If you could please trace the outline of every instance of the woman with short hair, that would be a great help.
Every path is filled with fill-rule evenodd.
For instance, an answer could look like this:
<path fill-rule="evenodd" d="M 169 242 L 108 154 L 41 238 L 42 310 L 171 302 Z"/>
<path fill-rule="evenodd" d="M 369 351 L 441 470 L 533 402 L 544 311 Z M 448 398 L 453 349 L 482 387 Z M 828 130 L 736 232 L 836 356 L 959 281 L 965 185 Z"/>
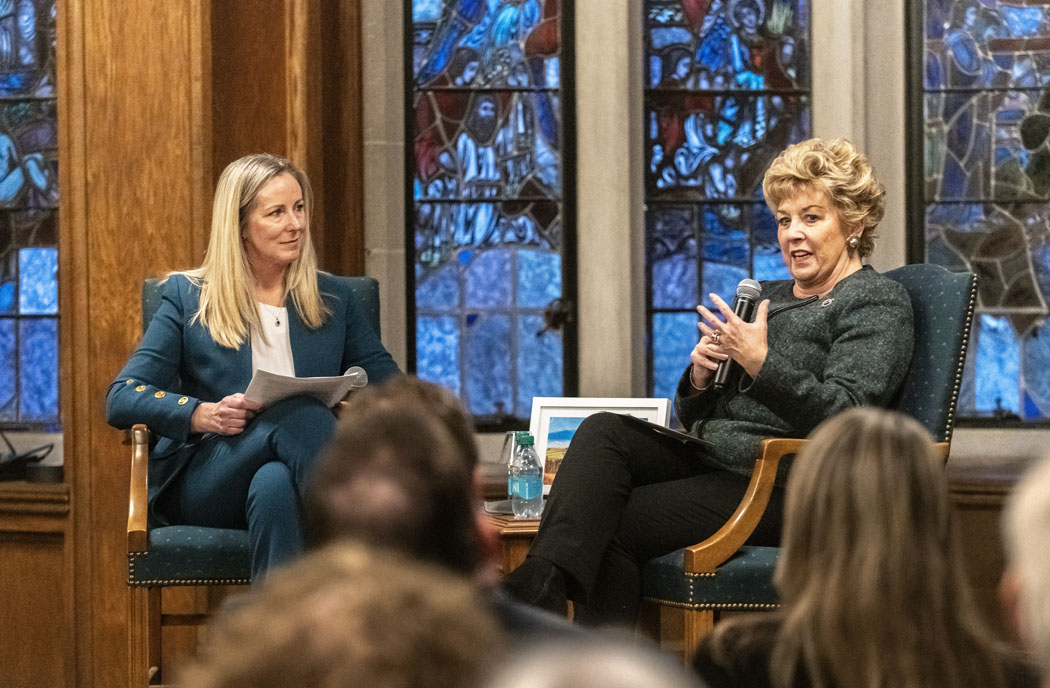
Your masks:
<path fill-rule="evenodd" d="M 731 517 L 745 493 L 762 438 L 806 436 L 822 419 L 857 406 L 885 406 L 894 399 L 909 366 L 913 344 L 911 299 L 901 285 L 862 263 L 873 247 L 873 232 L 883 215 L 884 190 L 867 159 L 849 141 L 813 139 L 788 147 L 770 166 L 762 183 L 765 199 L 776 218 L 781 255 L 793 279 L 765 282 L 753 322 L 744 322 L 718 295 L 710 295 L 718 313 L 699 305 L 701 335 L 679 384 L 675 402 L 679 420 L 706 445 L 683 445 L 616 414 L 595 414 L 581 423 L 558 470 L 538 533 L 526 562 L 503 581 L 509 592 L 524 601 L 562 612 L 570 598 L 577 618 L 592 623 L 633 623 L 641 592 L 641 568 L 647 560 L 710 537 Z M 779 541 L 786 462 L 750 544 L 776 545 Z M 719 363 L 731 360 L 744 371 L 739 380 L 721 387 L 712 383 Z"/>
<path fill-rule="evenodd" d="M 318 270 L 310 237 L 311 189 L 305 173 L 289 161 L 271 154 L 254 154 L 232 162 L 221 174 L 215 193 L 210 241 L 204 262 L 198 269 L 168 274 L 160 304 L 135 352 L 106 394 L 108 423 L 122 429 L 141 422 L 161 437 L 149 459 L 149 516 L 151 525 L 181 524 L 249 530 L 253 578 L 302 551 L 302 538 L 299 511 L 306 479 L 316 454 L 333 433 L 334 412 L 313 398 L 293 397 L 264 408 L 242 396 L 256 369 L 300 377 L 341 375 L 350 366 L 362 366 L 373 383 L 398 373 L 397 366 L 356 304 L 344 281 Z"/>

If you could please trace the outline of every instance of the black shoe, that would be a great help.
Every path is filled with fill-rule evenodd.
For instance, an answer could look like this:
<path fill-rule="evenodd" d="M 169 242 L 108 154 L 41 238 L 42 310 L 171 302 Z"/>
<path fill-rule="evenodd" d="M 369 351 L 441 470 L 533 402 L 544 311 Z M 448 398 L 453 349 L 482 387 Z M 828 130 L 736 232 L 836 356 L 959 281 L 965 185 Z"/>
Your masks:
<path fill-rule="evenodd" d="M 523 564 L 503 578 L 502 587 L 512 597 L 526 603 L 563 616 L 567 616 L 567 591 L 565 574 L 556 566 L 543 558 L 528 556 Z"/>

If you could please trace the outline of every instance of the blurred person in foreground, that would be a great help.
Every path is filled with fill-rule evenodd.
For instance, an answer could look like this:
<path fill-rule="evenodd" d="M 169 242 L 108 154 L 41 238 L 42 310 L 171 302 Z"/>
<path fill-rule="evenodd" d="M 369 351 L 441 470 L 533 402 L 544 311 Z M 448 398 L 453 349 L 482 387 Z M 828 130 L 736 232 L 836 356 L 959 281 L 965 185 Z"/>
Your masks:
<path fill-rule="evenodd" d="M 787 148 L 769 167 L 763 181 L 763 196 L 776 218 L 779 250 L 792 279 L 765 282 L 753 322 L 745 322 L 718 295 L 710 295 L 718 313 L 699 305 L 701 335 L 677 388 L 675 403 L 679 419 L 705 445 L 682 444 L 618 414 L 600 413 L 586 418 L 576 431 L 554 481 L 538 532 L 525 563 L 504 579 L 506 590 L 523 601 L 563 613 L 570 598 L 578 619 L 597 624 L 633 624 L 641 594 L 641 569 L 648 560 L 710 537 L 729 520 L 746 492 L 761 439 L 775 437 L 805 437 L 822 420 L 856 406 L 885 406 L 894 399 L 908 369 L 913 347 L 913 317 L 910 297 L 902 286 L 862 262 L 874 249 L 874 231 L 884 214 L 884 190 L 867 158 L 846 140 L 811 139 Z M 784 484 L 789 463 L 784 462 L 763 517 L 748 542 L 753 545 L 776 545 L 780 542 Z M 720 363 L 731 360 L 743 371 L 738 381 L 720 390 L 713 380 Z"/>
<path fill-rule="evenodd" d="M 149 520 L 151 525 L 190 525 L 248 530 L 253 581 L 269 569 L 298 555 L 302 551 L 301 498 L 315 457 L 331 435 L 335 422 L 334 411 L 312 397 L 294 396 L 265 407 L 243 396 L 256 370 L 301 377 L 342 375 L 351 366 L 361 366 L 374 384 L 399 372 L 343 280 L 318 270 L 310 232 L 312 193 L 306 174 L 288 160 L 271 154 L 251 154 L 229 164 L 220 176 L 215 192 L 209 245 L 201 267 L 167 275 L 161 301 L 139 345 L 108 390 L 106 404 L 108 422 L 121 430 L 142 422 L 160 437 L 149 458 Z"/>
<path fill-rule="evenodd" d="M 721 622 L 699 649 L 693 666 L 712 688 L 997 688 L 1033 685 L 1023 663 L 994 640 L 979 619 L 960 558 L 941 460 L 935 455 L 931 438 L 916 421 L 893 411 L 857 408 L 821 423 L 797 457 L 787 486 L 783 543 L 774 581 L 783 606 L 775 613 L 747 615 Z"/>
<path fill-rule="evenodd" d="M 677 657 L 658 651 L 655 647 L 613 634 L 609 636 L 592 636 L 592 640 L 584 640 L 554 644 L 540 643 L 500 667 L 499 671 L 484 684 L 486 688 L 703 688 L 704 684 L 681 664 Z"/>
<path fill-rule="evenodd" d="M 1007 566 L 1001 585 L 1001 593 L 1005 614 L 1016 636 L 1028 651 L 1041 674 L 1043 687 L 1050 688 L 1050 457 L 1040 461 L 1026 473 L 1009 499 L 1003 518 L 1003 529 Z"/>
<path fill-rule="evenodd" d="M 330 442 L 320 457 L 309 489 L 305 506 L 307 541 L 317 546 L 344 539 L 361 541 L 377 547 L 391 548 L 418 559 L 440 565 L 469 578 L 485 591 L 487 600 L 504 630 L 517 637 L 540 638 L 552 635 L 580 635 L 581 631 L 558 617 L 510 599 L 498 587 L 496 534 L 484 521 L 477 483 L 478 456 L 472 426 L 457 399 L 444 388 L 408 375 L 353 394 Z"/>
<path fill-rule="evenodd" d="M 262 586 L 210 626 L 197 654 L 179 673 L 175 685 L 196 688 L 344 688 L 352 686 L 375 688 L 467 688 L 478 685 L 501 641 L 499 630 L 473 585 L 444 569 L 360 545 L 341 543 L 309 553 L 297 562 L 270 574 Z"/>

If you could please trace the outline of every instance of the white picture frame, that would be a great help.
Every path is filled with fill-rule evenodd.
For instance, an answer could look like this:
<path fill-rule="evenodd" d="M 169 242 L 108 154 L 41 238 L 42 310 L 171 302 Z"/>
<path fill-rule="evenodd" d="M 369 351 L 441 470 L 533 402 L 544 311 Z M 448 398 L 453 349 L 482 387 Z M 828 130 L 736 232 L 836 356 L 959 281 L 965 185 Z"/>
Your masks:
<path fill-rule="evenodd" d="M 663 398 L 613 398 L 591 397 L 534 397 L 530 421 L 530 432 L 535 439 L 535 447 L 543 472 L 543 491 L 545 495 L 549 493 L 551 483 L 570 440 L 583 419 L 592 414 L 604 411 L 630 415 L 664 427 L 668 426 L 670 418 L 670 400 Z M 548 450 L 558 456 L 550 456 L 552 465 L 548 466 Z"/>

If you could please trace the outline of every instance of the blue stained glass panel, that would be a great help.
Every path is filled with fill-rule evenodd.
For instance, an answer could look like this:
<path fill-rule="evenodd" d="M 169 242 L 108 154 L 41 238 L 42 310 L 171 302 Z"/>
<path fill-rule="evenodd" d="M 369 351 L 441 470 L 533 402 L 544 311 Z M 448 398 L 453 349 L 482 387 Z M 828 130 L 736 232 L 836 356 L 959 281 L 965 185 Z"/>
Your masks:
<path fill-rule="evenodd" d="M 416 295 L 416 307 L 423 309 L 452 309 L 460 306 L 459 291 L 459 277 L 457 263 L 449 263 L 425 276 L 417 282 Z"/>
<path fill-rule="evenodd" d="M 1046 327 L 1048 321 L 1044 320 L 1023 339 L 1023 381 L 1027 395 L 1038 411 L 1036 417 L 1050 417 L 1050 328 Z M 1026 412 L 1025 417 L 1030 417 L 1034 414 Z"/>
<path fill-rule="evenodd" d="M 15 321 L 10 318 L 0 318 L 0 422 L 17 420 L 17 404 L 15 383 L 16 377 L 15 342 Z"/>
<path fill-rule="evenodd" d="M 928 201 L 956 199 L 980 199 L 1025 200 L 1050 198 L 1050 132 L 1045 123 L 1050 117 L 1050 91 L 1036 89 L 1002 92 L 973 92 L 927 93 L 925 99 L 926 132 L 925 136 L 926 196 Z"/>
<path fill-rule="evenodd" d="M 524 315 L 518 318 L 518 359 L 517 376 L 518 380 L 515 415 L 523 418 L 531 416 L 532 398 L 538 396 L 563 396 L 562 337 L 559 332 L 548 331 L 536 336 L 544 327 L 542 316 Z"/>
<path fill-rule="evenodd" d="M 520 308 L 542 308 L 562 295 L 561 279 L 562 275 L 561 255 L 531 250 L 519 249 L 516 254 L 518 269 L 517 283 L 518 287 L 517 301 Z"/>
<path fill-rule="evenodd" d="M 676 391 L 678 382 L 685 368 L 690 362 L 690 353 L 699 340 L 698 319 L 696 313 L 654 313 L 652 319 L 653 395 L 657 397 L 673 399 Z"/>
<path fill-rule="evenodd" d="M 0 49 L 0 97 L 28 97 L 53 98 L 56 68 L 53 49 L 55 44 L 55 0 L 23 0 L 17 3 L 9 2 L 4 4 L 3 16 L 0 16 L 0 32 L 3 36 Z"/>
<path fill-rule="evenodd" d="M 926 88 L 984 89 L 995 88 L 1025 88 L 1050 82 L 1050 62 L 1046 49 L 1047 28 L 1046 9 L 1037 3 L 996 0 L 983 0 L 979 2 L 925 2 L 925 50 Z"/>
<path fill-rule="evenodd" d="M 1016 413 L 1020 413 L 1020 377 L 1019 344 L 1007 318 L 984 314 L 978 318 L 979 327 L 976 332 L 977 344 L 977 358 L 976 365 L 979 373 L 976 379 L 975 402 L 977 411 L 990 413 L 1000 408 Z"/>
<path fill-rule="evenodd" d="M 508 249 L 492 249 L 474 252 L 473 257 L 464 268 L 466 308 L 480 308 L 509 307 L 511 298 L 510 292 L 511 286 L 507 277 L 511 271 L 511 255 Z"/>
<path fill-rule="evenodd" d="M 19 355 L 21 399 L 20 420 L 34 422 L 46 422 L 53 423 L 58 421 L 58 357 L 57 320 L 53 318 L 34 318 L 19 320 Z"/>
<path fill-rule="evenodd" d="M 574 12 L 572 0 L 413 0 L 406 27 L 411 36 L 409 113 L 412 159 L 410 167 L 415 213 L 412 234 L 416 318 L 452 318 L 460 329 L 455 363 L 464 404 L 483 425 L 513 423 L 528 419 L 532 404 L 523 404 L 536 388 L 562 384 L 562 334 L 535 339 L 539 325 L 523 340 L 543 307 L 563 295 L 562 260 L 564 172 L 562 168 L 563 130 L 560 89 L 563 67 L 571 70 L 571 51 L 561 52 L 562 21 Z M 451 366 L 451 361 L 417 343 L 418 354 Z M 556 370 L 555 381 L 535 379 L 549 369 Z M 428 363 L 420 359 L 415 364 L 421 370 Z"/>
<path fill-rule="evenodd" d="M 0 167 L 0 208 L 54 208 L 58 206 L 57 169 L 57 111 L 53 100 L 37 101 L 11 101 L 0 103 L 0 151 L 5 161 Z"/>
<path fill-rule="evenodd" d="M 749 277 L 749 271 L 745 268 L 706 261 L 703 268 L 702 303 L 711 310 L 716 308 L 709 294 L 714 293 L 731 305 L 734 299 L 738 283 L 742 280 Z"/>
<path fill-rule="evenodd" d="M 809 0 L 740 0 L 733 2 L 680 3 L 653 0 L 646 3 L 647 83 L 662 88 L 694 89 L 715 88 L 738 89 L 809 89 Z"/>
<path fill-rule="evenodd" d="M 21 314 L 58 314 L 57 250 L 53 248 L 24 248 L 19 251 L 19 265 L 20 281 L 19 310 Z"/>
<path fill-rule="evenodd" d="M 697 293 L 698 279 L 698 266 L 695 253 L 676 255 L 652 263 L 652 307 L 657 308 L 692 308 L 699 302 Z"/>
<path fill-rule="evenodd" d="M 412 19 L 416 22 L 436 22 L 441 16 L 441 11 L 444 4 L 442 0 L 412 0 Z"/>
<path fill-rule="evenodd" d="M 791 275 L 785 264 L 778 244 L 763 244 L 755 245 L 753 256 L 753 278 L 759 281 L 791 279 Z"/>
<path fill-rule="evenodd" d="M 15 302 L 16 284 L 13 280 L 11 281 L 0 282 L 0 314 L 11 314 L 15 312 Z"/>
<path fill-rule="evenodd" d="M 511 364 L 512 358 L 511 352 L 512 330 L 508 316 L 479 314 L 475 317 L 468 317 L 468 324 L 465 333 L 465 348 L 466 358 L 469 363 L 465 371 L 465 402 L 470 413 L 481 416 L 501 416 L 513 412 Z"/>
<path fill-rule="evenodd" d="M 460 379 L 459 356 L 460 333 L 457 321 L 454 317 L 441 317 L 420 316 L 416 318 L 417 374 L 421 379 L 443 385 L 458 395 L 461 390 Z"/>
<path fill-rule="evenodd" d="M 761 179 L 772 160 L 789 144 L 808 138 L 811 127 L 808 95 L 774 96 L 720 95 L 698 91 L 681 93 L 647 92 L 646 97 L 646 193 L 649 198 L 700 201 L 715 199 L 756 199 L 760 192 Z"/>
<path fill-rule="evenodd" d="M 669 0 L 648 0 L 643 4 L 645 16 L 644 80 L 646 233 L 649 310 L 652 321 L 652 363 L 654 391 L 670 397 L 697 337 L 695 307 L 697 299 L 711 308 L 710 292 L 730 302 L 741 278 L 780 279 L 789 276 L 781 258 L 772 215 L 761 201 L 761 180 L 770 163 L 786 146 L 811 136 L 810 62 L 810 0 L 739 0 L 712 3 Z M 679 344 L 670 333 L 677 327 L 686 336 Z M 654 313 L 654 308 L 681 312 Z"/>

